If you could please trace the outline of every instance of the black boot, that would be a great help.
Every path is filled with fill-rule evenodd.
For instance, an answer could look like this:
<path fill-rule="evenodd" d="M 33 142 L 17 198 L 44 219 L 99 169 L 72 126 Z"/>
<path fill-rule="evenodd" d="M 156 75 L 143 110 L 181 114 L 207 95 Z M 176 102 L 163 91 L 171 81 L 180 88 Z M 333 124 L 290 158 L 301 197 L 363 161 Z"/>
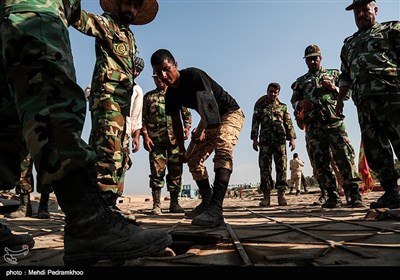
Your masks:
<path fill-rule="evenodd" d="M 318 181 L 320 190 L 320 195 L 317 200 L 313 202 L 313 205 L 316 206 L 320 206 L 324 204 L 326 202 L 327 194 L 326 190 L 322 187 L 322 185 L 319 181 L 318 179 Z"/>
<path fill-rule="evenodd" d="M 303 173 L 302 174 L 301 179 L 301 183 L 304 189 L 304 193 L 308 193 L 307 184 L 306 178 L 305 177 Z"/>
<path fill-rule="evenodd" d="M 267 190 L 263 192 L 263 198 L 259 204 L 259 206 L 266 207 L 270 207 L 270 193 L 271 191 L 269 190 Z"/>
<path fill-rule="evenodd" d="M 346 199 L 347 205 L 350 202 L 350 206 L 354 208 L 365 207 L 364 203 L 363 205 L 361 194 L 360 194 L 358 185 L 354 185 L 356 186 L 352 186 L 349 190 L 345 190 Z M 349 199 L 350 201 L 348 201 Z"/>
<path fill-rule="evenodd" d="M 199 215 L 203 212 L 204 212 L 210 203 L 212 196 L 212 190 L 210 186 L 208 178 L 207 179 L 201 180 L 197 180 L 196 183 L 197 184 L 199 188 L 199 192 L 202 200 L 200 204 L 193 209 L 192 211 L 186 212 L 185 211 L 185 216 L 189 218 L 193 218 Z"/>
<path fill-rule="evenodd" d="M 29 249 L 33 248 L 35 243 L 34 240 L 31 235 L 25 234 L 16 234 L 18 235 L 13 234 L 9 228 L 1 223 L 0 224 L 0 252 L 5 253 L 6 248 L 7 248 L 14 251 L 20 251 L 24 249 Z M 5 254 L 4 257 L 6 257 Z"/>
<path fill-rule="evenodd" d="M 342 203 L 340 199 L 339 195 L 336 189 L 337 188 L 328 188 L 327 191 L 328 198 L 326 202 L 320 207 L 325 208 L 334 208 L 341 207 Z"/>
<path fill-rule="evenodd" d="M 170 194 L 170 203 L 169 212 L 172 213 L 183 213 L 185 212 L 183 208 L 179 205 L 178 196 L 179 196 L 179 192 L 175 191 L 171 191 Z"/>
<path fill-rule="evenodd" d="M 161 189 L 159 188 L 152 188 L 153 206 L 151 213 L 154 215 L 160 215 L 162 214 L 161 201 Z"/>
<path fill-rule="evenodd" d="M 221 168 L 221 169 L 216 170 L 216 174 L 214 184 L 212 197 L 209 205 L 204 212 L 199 215 L 194 217 L 191 224 L 200 226 L 209 227 L 215 227 L 224 224 L 223 211 L 223 207 L 222 207 L 228 184 L 230 176 L 230 171 L 226 169 Z"/>
<path fill-rule="evenodd" d="M 281 206 L 286 206 L 288 205 L 287 201 L 285 197 L 285 190 L 278 190 L 278 205 Z"/>
<path fill-rule="evenodd" d="M 62 210 L 65 214 L 64 241 L 64 263 L 67 265 L 76 265 L 81 266 L 92 265 L 101 260 L 121 261 L 146 256 L 164 249 L 172 243 L 171 237 L 166 231 L 158 230 L 144 230 L 139 227 L 129 223 L 117 212 L 110 209 L 101 198 L 98 186 L 91 180 L 92 176 L 86 171 L 81 170 L 71 174 L 67 177 L 54 183 L 53 187 L 59 204 Z"/>
<path fill-rule="evenodd" d="M 397 189 L 397 179 L 392 179 L 394 180 L 381 181 L 381 185 L 385 192 L 377 201 L 378 202 L 371 202 L 370 207 L 370 209 L 383 208 L 387 208 L 391 209 L 400 208 L 400 197 L 399 193 Z"/>
<path fill-rule="evenodd" d="M 104 199 L 105 205 L 106 205 L 112 210 L 120 211 L 120 209 L 116 206 L 119 195 L 111 191 L 103 191 L 99 193 L 101 194 L 103 201 Z"/>
<path fill-rule="evenodd" d="M 32 208 L 30 198 L 30 193 L 21 193 L 20 196 L 20 205 L 16 211 L 9 214 L 8 218 L 12 218 L 31 217 L 32 215 Z"/>
<path fill-rule="evenodd" d="M 39 204 L 37 217 L 40 219 L 49 219 L 50 217 L 49 211 L 48 210 L 49 194 L 47 193 L 41 193 L 40 200 Z"/>

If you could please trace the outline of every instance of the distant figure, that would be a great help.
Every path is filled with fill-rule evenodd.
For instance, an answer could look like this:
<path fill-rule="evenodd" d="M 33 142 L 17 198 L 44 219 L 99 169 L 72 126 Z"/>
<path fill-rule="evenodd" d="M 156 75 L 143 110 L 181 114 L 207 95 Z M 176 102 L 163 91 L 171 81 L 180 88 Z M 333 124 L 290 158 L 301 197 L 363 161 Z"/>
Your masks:
<path fill-rule="evenodd" d="M 376 21 L 378 8 L 374 0 L 354 0 L 345 10 L 353 10 L 355 22 L 359 30 L 344 40 L 344 44 L 341 50 L 341 73 L 339 81 L 340 89 L 336 109 L 337 114 L 342 114 L 344 102 L 351 88 L 351 96 L 357 109 L 359 123 L 361 131 L 361 137 L 367 161 L 371 169 L 375 174 L 385 192 L 377 201 L 370 204 L 370 209 L 381 208 L 400 208 L 400 198 L 397 182 L 399 175 L 394 166 L 393 150 L 399 160 L 400 156 L 400 37 L 400 20 L 381 23 Z"/>
<path fill-rule="evenodd" d="M 272 176 L 272 160 L 275 160 L 276 178 L 276 182 L 275 187 L 278 191 L 278 204 L 285 207 L 287 203 L 285 196 L 285 192 L 288 188 L 287 179 L 287 162 L 286 141 L 288 141 L 292 151 L 295 149 L 295 142 L 296 136 L 292 121 L 286 104 L 280 102 L 278 98 L 281 88 L 278 83 L 270 83 L 267 88 L 267 94 L 259 98 L 255 104 L 252 120 L 252 126 L 250 138 L 253 142 L 252 146 L 255 151 L 259 152 L 259 163 L 261 182 L 260 188 L 263 193 L 263 199 L 259 205 L 267 207 L 270 206 L 270 193 L 274 186 Z"/>
<path fill-rule="evenodd" d="M 295 153 L 293 154 L 293 158 L 294 159 L 290 160 L 291 182 L 291 183 L 293 187 L 296 191 L 296 196 L 299 195 L 300 195 L 301 191 L 300 191 L 302 175 L 302 170 L 304 166 L 304 162 L 299 158 L 297 153 Z"/>

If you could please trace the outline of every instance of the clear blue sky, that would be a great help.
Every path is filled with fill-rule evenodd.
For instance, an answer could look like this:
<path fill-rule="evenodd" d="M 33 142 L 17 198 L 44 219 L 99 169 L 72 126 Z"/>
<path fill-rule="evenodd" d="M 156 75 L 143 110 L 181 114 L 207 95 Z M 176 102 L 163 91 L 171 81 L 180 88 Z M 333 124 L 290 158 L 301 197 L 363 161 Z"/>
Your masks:
<path fill-rule="evenodd" d="M 308 71 L 303 58 L 305 47 L 310 44 L 318 44 L 322 51 L 322 65 L 327 68 L 340 68 L 339 54 L 344 39 L 357 31 L 352 12 L 345 11 L 345 7 L 351 4 L 352 0 L 331 0 L 309 1 L 295 0 L 291 1 L 279 0 L 242 1 L 228 0 L 179 0 L 159 0 L 159 12 L 154 21 L 149 24 L 141 26 L 132 26 L 140 53 L 146 64 L 144 71 L 136 80 L 146 92 L 155 88 L 151 75 L 150 58 L 153 52 L 160 48 L 169 49 L 175 56 L 179 68 L 196 67 L 203 69 L 238 101 L 246 116 L 245 123 L 234 156 L 234 170 L 229 184 L 259 183 L 258 153 L 253 150 L 250 138 L 251 120 L 255 101 L 266 92 L 267 85 L 271 82 L 277 82 L 281 84 L 280 100 L 288 105 L 293 118 L 293 111 L 290 104 L 291 91 L 290 86 L 295 79 Z M 79 85 L 83 88 L 90 84 L 95 60 L 94 49 L 94 38 L 88 37 L 70 28 L 75 65 Z M 127 174 L 125 185 L 125 194 L 151 194 L 148 186 L 149 172 L 148 153 L 143 148 L 137 153 L 132 155 L 134 164 Z M 354 105 L 350 99 L 345 105 L 345 121 L 350 138 L 358 156 L 360 140 L 360 132 Z M 381 22 L 400 19 L 400 2 L 396 0 L 377 0 L 379 10 L 377 19 Z M 295 152 L 307 163 L 304 171 L 307 176 L 313 175 L 305 148 L 304 132 L 296 127 L 297 138 Z M 98 0 L 82 0 L 82 8 L 97 15 L 102 13 Z M 184 183 L 196 186 L 185 164 L 184 171 Z M 90 129 L 90 114 L 88 114 L 84 129 L 83 138 L 87 141 Z M 214 178 L 212 155 L 207 164 L 211 182 Z M 198 120 L 197 113 L 193 111 L 195 127 Z M 288 151 L 288 158 L 292 159 L 292 152 Z M 167 194 L 165 186 L 162 194 Z"/>

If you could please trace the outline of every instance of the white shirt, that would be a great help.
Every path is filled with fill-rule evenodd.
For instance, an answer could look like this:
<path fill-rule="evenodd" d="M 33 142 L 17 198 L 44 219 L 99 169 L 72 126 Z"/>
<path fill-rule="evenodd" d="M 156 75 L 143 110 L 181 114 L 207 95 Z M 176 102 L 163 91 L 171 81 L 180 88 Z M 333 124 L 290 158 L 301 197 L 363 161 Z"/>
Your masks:
<path fill-rule="evenodd" d="M 133 87 L 133 93 L 131 99 L 130 116 L 126 118 L 126 133 L 131 137 L 132 132 L 142 128 L 142 118 L 143 96 L 143 91 L 141 87 L 137 84 Z"/>

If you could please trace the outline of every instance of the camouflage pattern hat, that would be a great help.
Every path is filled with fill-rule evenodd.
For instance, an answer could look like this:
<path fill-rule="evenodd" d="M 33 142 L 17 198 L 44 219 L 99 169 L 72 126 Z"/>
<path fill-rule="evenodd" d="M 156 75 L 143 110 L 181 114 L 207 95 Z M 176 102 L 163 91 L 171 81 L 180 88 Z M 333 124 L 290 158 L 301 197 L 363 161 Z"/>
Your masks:
<path fill-rule="evenodd" d="M 316 45 L 310 45 L 305 49 L 305 53 L 303 58 L 305 58 L 315 56 L 321 56 L 321 52 L 320 48 Z"/>
<path fill-rule="evenodd" d="M 152 21 L 155 17 L 158 11 L 159 6 L 158 5 L 157 0 L 143 0 L 143 3 L 141 8 L 139 9 L 137 14 L 131 23 L 131 24 L 138 25 L 143 25 L 148 23 Z M 113 15 L 118 15 L 118 13 L 120 5 L 120 0 L 100 0 L 100 5 L 101 7 L 104 11 Z"/>
<path fill-rule="evenodd" d="M 348 11 L 352 10 L 357 7 L 362 5 L 367 4 L 373 1 L 375 2 L 375 0 L 353 0 L 353 3 L 344 9 Z"/>

